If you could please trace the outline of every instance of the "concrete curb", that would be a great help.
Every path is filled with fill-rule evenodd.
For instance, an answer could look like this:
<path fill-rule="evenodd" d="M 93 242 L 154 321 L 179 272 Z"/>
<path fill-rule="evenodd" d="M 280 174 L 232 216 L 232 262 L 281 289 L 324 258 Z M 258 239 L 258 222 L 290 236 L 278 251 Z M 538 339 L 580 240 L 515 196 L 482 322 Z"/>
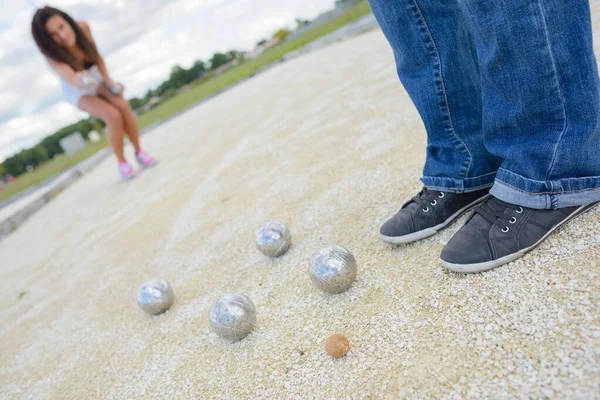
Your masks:
<path fill-rule="evenodd" d="M 52 200 L 78 179 L 87 173 L 95 167 L 105 158 L 111 154 L 111 150 L 107 148 L 99 151 L 85 160 L 74 166 L 53 179 L 47 186 L 46 190 L 38 196 L 28 202 L 9 217 L 0 222 L 0 240 L 15 230 L 30 217 Z"/>

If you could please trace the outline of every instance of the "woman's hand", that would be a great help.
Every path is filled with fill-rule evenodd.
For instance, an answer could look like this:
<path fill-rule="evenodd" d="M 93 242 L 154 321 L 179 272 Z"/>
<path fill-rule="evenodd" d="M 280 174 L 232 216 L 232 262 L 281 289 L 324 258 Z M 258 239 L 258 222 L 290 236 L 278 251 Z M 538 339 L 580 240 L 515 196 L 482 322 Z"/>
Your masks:
<path fill-rule="evenodd" d="M 124 87 L 121 83 L 115 82 L 109 79 L 104 82 L 105 85 L 113 95 L 118 96 L 122 95 L 124 91 Z"/>
<path fill-rule="evenodd" d="M 103 83 L 104 83 L 106 87 L 110 90 L 116 83 L 110 78 L 105 78 Z"/>

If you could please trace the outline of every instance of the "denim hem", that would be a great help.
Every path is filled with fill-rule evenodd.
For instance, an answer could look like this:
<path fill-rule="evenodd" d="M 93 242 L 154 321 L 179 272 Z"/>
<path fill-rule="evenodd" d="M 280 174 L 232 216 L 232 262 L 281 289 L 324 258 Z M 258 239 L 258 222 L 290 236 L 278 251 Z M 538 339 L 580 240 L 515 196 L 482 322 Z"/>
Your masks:
<path fill-rule="evenodd" d="M 600 176 L 575 178 L 568 178 L 549 181 L 540 181 L 529 179 L 501 168 L 498 172 L 495 183 L 490 193 L 502 201 L 526 207 L 538 209 L 554 209 L 568 207 L 579 206 L 600 201 Z"/>
<path fill-rule="evenodd" d="M 473 177 L 459 179 L 444 177 L 433 177 L 425 176 L 421 178 L 421 180 L 426 188 L 435 190 L 459 193 L 463 193 L 477 191 L 493 185 L 496 173 L 495 172 Z"/>

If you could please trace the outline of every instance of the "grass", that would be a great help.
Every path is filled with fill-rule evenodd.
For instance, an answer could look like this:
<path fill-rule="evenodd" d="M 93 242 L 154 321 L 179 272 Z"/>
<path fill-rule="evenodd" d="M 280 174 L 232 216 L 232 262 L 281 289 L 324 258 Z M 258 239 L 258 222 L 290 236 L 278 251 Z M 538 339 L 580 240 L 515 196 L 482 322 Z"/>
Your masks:
<path fill-rule="evenodd" d="M 343 14 L 311 29 L 296 38 L 283 42 L 263 53 L 255 59 L 246 61 L 218 76 L 209 76 L 193 83 L 192 88 L 187 91 L 177 95 L 138 117 L 138 124 L 141 129 L 166 118 L 192 104 L 215 93 L 244 78 L 251 76 L 259 70 L 278 60 L 286 54 L 298 49 L 311 42 L 334 31 L 343 26 L 354 21 L 371 12 L 368 2 L 365 0 L 351 8 Z M 107 145 L 105 138 L 96 144 L 89 144 L 83 151 L 69 156 L 65 155 L 59 156 L 30 173 L 19 176 L 17 180 L 0 191 L 0 202 L 46 179 L 63 171 L 95 153 Z"/>
<path fill-rule="evenodd" d="M 19 176 L 16 181 L 5 186 L 4 190 L 0 191 L 0 202 L 1 202 L 22 191 L 32 186 L 40 183 L 49 178 L 62 172 L 99 151 L 107 146 L 107 142 L 104 135 L 98 143 L 90 143 L 80 152 L 70 155 L 60 155 L 55 157 L 49 162 L 44 164 L 30 173 L 26 173 Z"/>

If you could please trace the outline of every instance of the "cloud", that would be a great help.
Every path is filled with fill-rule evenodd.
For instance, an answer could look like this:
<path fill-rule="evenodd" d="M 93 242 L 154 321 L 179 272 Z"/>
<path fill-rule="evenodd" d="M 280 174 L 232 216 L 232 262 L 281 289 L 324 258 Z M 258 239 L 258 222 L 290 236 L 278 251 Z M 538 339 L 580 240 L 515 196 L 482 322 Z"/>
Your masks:
<path fill-rule="evenodd" d="M 208 60 L 215 51 L 252 49 L 256 42 L 271 35 L 279 27 L 293 23 L 295 17 L 314 18 L 321 12 L 333 6 L 333 1 L 313 0 L 63 0 L 53 0 L 50 4 L 69 13 L 77 20 L 86 20 L 90 25 L 95 39 L 113 77 L 127 85 L 127 97 L 140 96 L 167 78 L 173 65 L 178 64 L 188 68 L 196 59 Z M 0 154 L 5 156 L 35 142 L 65 125 L 74 122 L 85 115 L 62 101 L 59 77 L 49 68 L 30 35 L 31 18 L 35 10 L 30 4 L 41 6 L 48 3 L 44 0 L 6 2 L 2 1 L 2 14 L 0 18 L 0 120 Z"/>

